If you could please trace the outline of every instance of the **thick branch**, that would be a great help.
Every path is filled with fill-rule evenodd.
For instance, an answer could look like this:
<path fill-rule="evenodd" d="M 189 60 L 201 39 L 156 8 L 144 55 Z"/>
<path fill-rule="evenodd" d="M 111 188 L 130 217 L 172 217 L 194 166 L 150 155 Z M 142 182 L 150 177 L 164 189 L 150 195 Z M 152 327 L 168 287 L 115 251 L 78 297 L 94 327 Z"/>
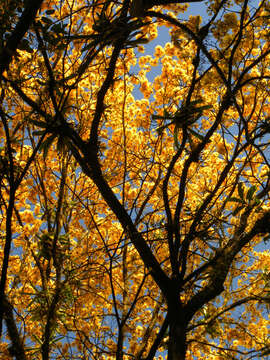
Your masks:
<path fill-rule="evenodd" d="M 35 18 L 38 11 L 41 7 L 43 0 L 25 0 L 25 8 L 14 30 L 11 35 L 8 39 L 5 47 L 1 50 L 0 57 L 0 78 L 4 71 L 8 69 L 14 55 L 21 41 L 26 33 L 29 29 Z"/>
<path fill-rule="evenodd" d="M 162 291 L 165 296 L 168 295 L 168 291 L 170 287 L 170 280 L 161 268 L 159 263 L 155 257 L 141 234 L 137 230 L 132 220 L 123 206 L 119 201 L 104 178 L 102 173 L 98 158 L 98 131 L 100 122 L 104 109 L 104 99 L 109 88 L 113 83 L 115 68 L 117 60 L 125 42 L 126 38 L 120 38 L 115 44 L 113 52 L 110 61 L 109 67 L 106 78 L 98 93 L 95 114 L 92 123 L 89 143 L 87 147 L 79 148 L 86 158 L 77 158 L 83 170 L 88 168 L 87 175 L 91 175 L 92 179 L 97 186 L 101 194 L 120 222 L 123 228 L 129 236 L 132 242 L 155 281 Z"/>
<path fill-rule="evenodd" d="M 9 302 L 6 297 L 5 297 L 3 301 L 3 306 L 4 318 L 6 323 L 8 334 L 9 337 L 12 343 L 12 345 L 9 349 L 11 355 L 16 356 L 14 357 L 18 360 L 26 360 L 26 357 L 24 349 L 23 342 L 20 337 L 18 330 L 16 326 L 15 320 L 13 316 L 13 310 L 12 306 Z"/>
<path fill-rule="evenodd" d="M 166 297 L 170 291 L 170 286 L 171 282 L 170 280 L 161 268 L 159 263 L 153 254 L 140 232 L 138 232 L 132 220 L 123 206 L 119 201 L 104 178 L 100 168 L 97 156 L 89 152 L 87 156 L 80 163 L 83 170 L 88 166 L 91 170 L 91 178 L 95 183 L 103 197 L 120 222 L 123 228 L 129 236 L 134 246 L 140 255 L 142 260 L 157 284 L 160 288 Z"/>

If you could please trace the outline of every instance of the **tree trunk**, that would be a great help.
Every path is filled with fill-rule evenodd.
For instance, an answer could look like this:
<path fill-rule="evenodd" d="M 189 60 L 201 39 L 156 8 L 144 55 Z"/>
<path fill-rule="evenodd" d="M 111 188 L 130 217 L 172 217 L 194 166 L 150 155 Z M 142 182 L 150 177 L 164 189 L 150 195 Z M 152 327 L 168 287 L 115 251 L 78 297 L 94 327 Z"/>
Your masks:
<path fill-rule="evenodd" d="M 168 305 L 169 324 L 169 332 L 168 355 L 168 360 L 185 360 L 186 356 L 186 335 L 187 323 L 184 314 L 182 310 L 182 305 L 179 299 Z"/>

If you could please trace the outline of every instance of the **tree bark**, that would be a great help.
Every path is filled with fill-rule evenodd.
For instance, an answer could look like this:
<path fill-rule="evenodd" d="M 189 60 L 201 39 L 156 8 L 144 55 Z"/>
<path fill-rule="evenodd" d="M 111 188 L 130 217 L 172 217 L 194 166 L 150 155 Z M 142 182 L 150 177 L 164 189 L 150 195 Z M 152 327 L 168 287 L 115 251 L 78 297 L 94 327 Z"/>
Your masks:
<path fill-rule="evenodd" d="M 174 297 L 173 301 L 168 301 L 169 332 L 168 353 L 168 360 L 185 360 L 187 347 L 186 344 L 186 337 L 187 323 L 186 318 L 184 314 L 182 303 L 181 303 L 179 294 L 177 293 Z"/>

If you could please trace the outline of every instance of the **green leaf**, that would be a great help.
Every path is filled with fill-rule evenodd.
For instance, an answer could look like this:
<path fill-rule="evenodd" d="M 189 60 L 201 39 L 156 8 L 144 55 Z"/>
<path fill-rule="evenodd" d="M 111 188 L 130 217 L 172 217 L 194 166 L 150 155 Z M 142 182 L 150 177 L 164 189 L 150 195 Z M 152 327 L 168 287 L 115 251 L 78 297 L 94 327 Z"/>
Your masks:
<path fill-rule="evenodd" d="M 32 335 L 37 342 L 41 345 L 42 345 L 42 340 L 33 333 Z"/>
<path fill-rule="evenodd" d="M 202 141 L 204 140 L 204 136 L 203 136 L 200 134 L 189 128 L 188 130 L 192 135 L 196 137 Z"/>
<path fill-rule="evenodd" d="M 253 196 L 257 189 L 258 188 L 254 185 L 252 186 L 251 186 L 246 195 L 246 199 L 250 201 L 252 200 Z"/>
<path fill-rule="evenodd" d="M 56 136 L 57 135 L 53 134 L 51 135 L 41 144 L 40 149 L 41 150 L 43 150 L 43 155 L 44 159 L 46 159 L 49 149 L 56 137 Z"/>
<path fill-rule="evenodd" d="M 177 150 L 179 149 L 180 145 L 178 140 L 179 128 L 178 126 L 175 126 L 174 131 L 174 144 Z"/>
<path fill-rule="evenodd" d="M 46 17 L 43 16 L 41 19 L 42 22 L 46 24 L 51 25 L 53 22 L 50 18 Z"/>
<path fill-rule="evenodd" d="M 196 99 L 198 100 L 194 100 L 190 102 L 190 106 L 192 106 L 196 105 L 200 103 L 202 103 L 202 99 Z"/>
<path fill-rule="evenodd" d="M 57 336 L 59 337 L 56 336 L 52 339 L 50 340 L 50 344 L 55 344 L 59 341 L 60 341 L 66 337 L 64 336 L 60 335 L 62 336 Z"/>
<path fill-rule="evenodd" d="M 36 136 L 41 136 L 45 134 L 47 130 L 36 130 L 38 131 L 33 131 L 33 135 Z"/>
<path fill-rule="evenodd" d="M 174 119 L 174 117 L 170 115 L 166 116 L 158 115 L 154 115 L 153 113 L 152 118 L 154 120 L 160 119 L 164 120 L 169 119 Z"/>
<path fill-rule="evenodd" d="M 55 24 L 51 27 L 51 31 L 52 31 L 58 34 L 61 33 L 65 33 L 65 31 L 61 24 Z"/>
<path fill-rule="evenodd" d="M 44 12 L 48 15 L 52 15 L 55 11 L 55 9 L 48 9 L 50 10 L 47 10 Z"/>
<path fill-rule="evenodd" d="M 244 200 L 244 186 L 242 182 L 239 182 L 238 185 L 238 193 L 241 199 Z"/>
<path fill-rule="evenodd" d="M 233 212 L 232 215 L 234 215 L 234 216 L 238 214 L 241 210 L 245 208 L 245 205 L 240 205 L 242 206 L 238 206 Z"/>
<path fill-rule="evenodd" d="M 43 128 L 47 128 L 48 124 L 46 122 L 40 121 L 29 119 L 30 123 L 31 123 L 39 127 Z"/>
<path fill-rule="evenodd" d="M 204 105 L 195 109 L 198 109 L 196 110 L 202 111 L 207 109 L 211 109 L 212 107 L 212 105 Z"/>
<path fill-rule="evenodd" d="M 162 131 L 167 128 L 172 124 L 175 123 L 173 121 L 167 124 L 168 125 L 164 125 L 162 126 L 157 128 L 157 131 L 160 136 L 162 132 Z"/>
<path fill-rule="evenodd" d="M 145 44 L 149 42 L 149 39 L 145 38 L 138 38 L 140 39 L 128 41 L 126 44 L 127 46 L 131 47 L 135 47 L 141 44 Z"/>
<path fill-rule="evenodd" d="M 242 203 L 243 205 L 243 200 L 239 198 L 233 197 L 231 197 L 227 199 L 227 201 L 234 202 Z"/>
<path fill-rule="evenodd" d="M 68 245 L 70 241 L 69 239 L 69 235 L 67 234 L 62 234 L 64 235 L 60 235 L 58 238 L 59 241 L 61 245 Z"/>

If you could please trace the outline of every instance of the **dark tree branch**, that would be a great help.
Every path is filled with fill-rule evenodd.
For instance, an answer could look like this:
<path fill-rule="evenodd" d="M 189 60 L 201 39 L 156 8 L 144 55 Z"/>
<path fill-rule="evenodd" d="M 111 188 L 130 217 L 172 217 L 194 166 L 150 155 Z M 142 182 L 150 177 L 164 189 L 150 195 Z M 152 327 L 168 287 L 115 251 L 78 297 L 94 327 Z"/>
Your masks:
<path fill-rule="evenodd" d="M 192 297 L 184 307 L 186 311 L 189 321 L 197 311 L 205 304 L 212 300 L 217 296 L 221 294 L 224 289 L 224 283 L 232 263 L 234 259 L 244 246 L 248 244 L 256 235 L 263 234 L 268 234 L 270 231 L 270 211 L 266 212 L 261 218 L 257 220 L 251 230 L 247 234 L 245 231 L 247 224 L 247 219 L 252 209 L 247 209 L 241 217 L 240 225 L 235 234 L 224 249 L 219 252 L 208 273 L 209 280 L 208 285 Z"/>
<path fill-rule="evenodd" d="M 132 0 L 131 3 L 130 9 L 130 13 L 132 17 L 137 17 L 144 16 L 144 12 L 155 6 L 165 6 L 173 4 L 181 4 L 193 2 L 202 2 L 203 0 L 178 0 L 173 1 L 169 0 Z"/>
<path fill-rule="evenodd" d="M 6 44 L 4 48 L 0 50 L 0 78 L 4 71 L 8 69 L 14 55 L 21 41 L 29 29 L 35 18 L 38 11 L 41 7 L 43 0 L 25 0 L 25 8 L 14 30 L 11 35 L 8 39 Z"/>
<path fill-rule="evenodd" d="M 12 345 L 9 349 L 10 355 L 14 355 L 17 360 L 26 360 L 26 356 L 25 353 L 22 339 L 20 337 L 16 324 L 13 314 L 13 308 L 9 301 L 8 301 L 6 297 L 5 296 L 2 305 L 3 307 L 4 317 L 6 324 L 9 338 L 10 338 Z"/>
<path fill-rule="evenodd" d="M 148 354 L 146 358 L 141 360 L 153 360 L 160 345 L 167 331 L 169 324 L 169 318 L 168 314 L 167 314 L 156 337 L 153 344 L 150 349 Z"/>
<path fill-rule="evenodd" d="M 237 307 L 252 301 L 259 301 L 264 302 L 262 301 L 268 302 L 269 300 L 269 298 L 268 297 L 264 297 L 257 295 L 254 296 L 249 296 L 247 297 L 234 302 L 225 308 L 221 311 L 216 314 L 208 320 L 206 321 L 202 321 L 194 325 L 190 326 L 187 330 L 188 331 L 190 331 L 200 326 L 205 326 L 209 325 L 217 320 L 220 316 L 233 309 Z"/>
<path fill-rule="evenodd" d="M 7 151 L 9 159 L 9 172 L 8 176 L 9 182 L 9 201 L 7 209 L 6 220 L 6 234 L 2 267 L 0 285 L 0 338 L 2 334 L 2 324 L 4 312 L 4 308 L 3 304 L 5 293 L 5 289 L 8 270 L 9 259 L 11 247 L 12 239 L 12 218 L 14 209 L 15 201 L 15 195 L 18 188 L 26 173 L 34 159 L 40 147 L 45 136 L 45 134 L 42 136 L 37 145 L 33 150 L 33 152 L 26 164 L 20 175 L 15 180 L 14 172 L 14 168 L 12 150 L 12 146 L 10 137 L 9 128 L 5 114 L 0 106 L 0 115 L 4 126 L 7 146 Z"/>
<path fill-rule="evenodd" d="M 84 154 L 84 158 L 78 156 L 78 152 L 74 151 L 78 160 L 82 168 L 87 170 L 87 175 L 90 176 L 97 186 L 101 194 L 107 203 L 119 220 L 124 229 L 128 234 L 133 244 L 139 253 L 146 266 L 165 296 L 171 292 L 170 287 L 170 280 L 161 268 L 159 263 L 152 252 L 141 234 L 137 231 L 136 227 L 127 212 L 117 198 L 103 176 L 99 162 L 98 155 L 98 134 L 100 121 L 104 110 L 104 99 L 109 88 L 112 84 L 114 79 L 114 74 L 117 60 L 124 45 L 128 34 L 126 34 L 126 37 L 122 37 L 115 43 L 108 70 L 107 75 L 98 93 L 95 114 L 92 123 L 89 142 L 88 142 L 87 146 L 79 146 L 80 151 Z M 74 144 L 76 148 L 79 145 Z M 74 147 L 70 149 L 73 151 Z"/>
<path fill-rule="evenodd" d="M 57 308 L 58 303 L 60 299 L 60 295 L 61 291 L 60 284 L 57 284 L 56 287 L 52 302 L 51 303 L 49 307 L 47 317 L 47 321 L 45 327 L 44 337 L 43 342 L 41 348 L 42 360 L 49 360 L 50 347 L 50 343 L 53 326 L 55 325 L 55 315 Z"/>
<path fill-rule="evenodd" d="M 179 270 L 178 257 L 176 252 L 176 248 L 174 242 L 174 234 L 176 230 L 174 226 L 172 214 L 169 203 L 168 190 L 168 183 L 174 167 L 177 161 L 180 157 L 184 150 L 187 140 L 187 135 L 186 131 L 183 131 L 183 136 L 181 144 L 177 152 L 173 157 L 170 163 L 165 177 L 163 183 L 162 188 L 164 205 L 167 218 L 167 231 L 168 239 L 170 254 L 170 259 L 172 270 L 174 275 L 178 275 Z"/>

